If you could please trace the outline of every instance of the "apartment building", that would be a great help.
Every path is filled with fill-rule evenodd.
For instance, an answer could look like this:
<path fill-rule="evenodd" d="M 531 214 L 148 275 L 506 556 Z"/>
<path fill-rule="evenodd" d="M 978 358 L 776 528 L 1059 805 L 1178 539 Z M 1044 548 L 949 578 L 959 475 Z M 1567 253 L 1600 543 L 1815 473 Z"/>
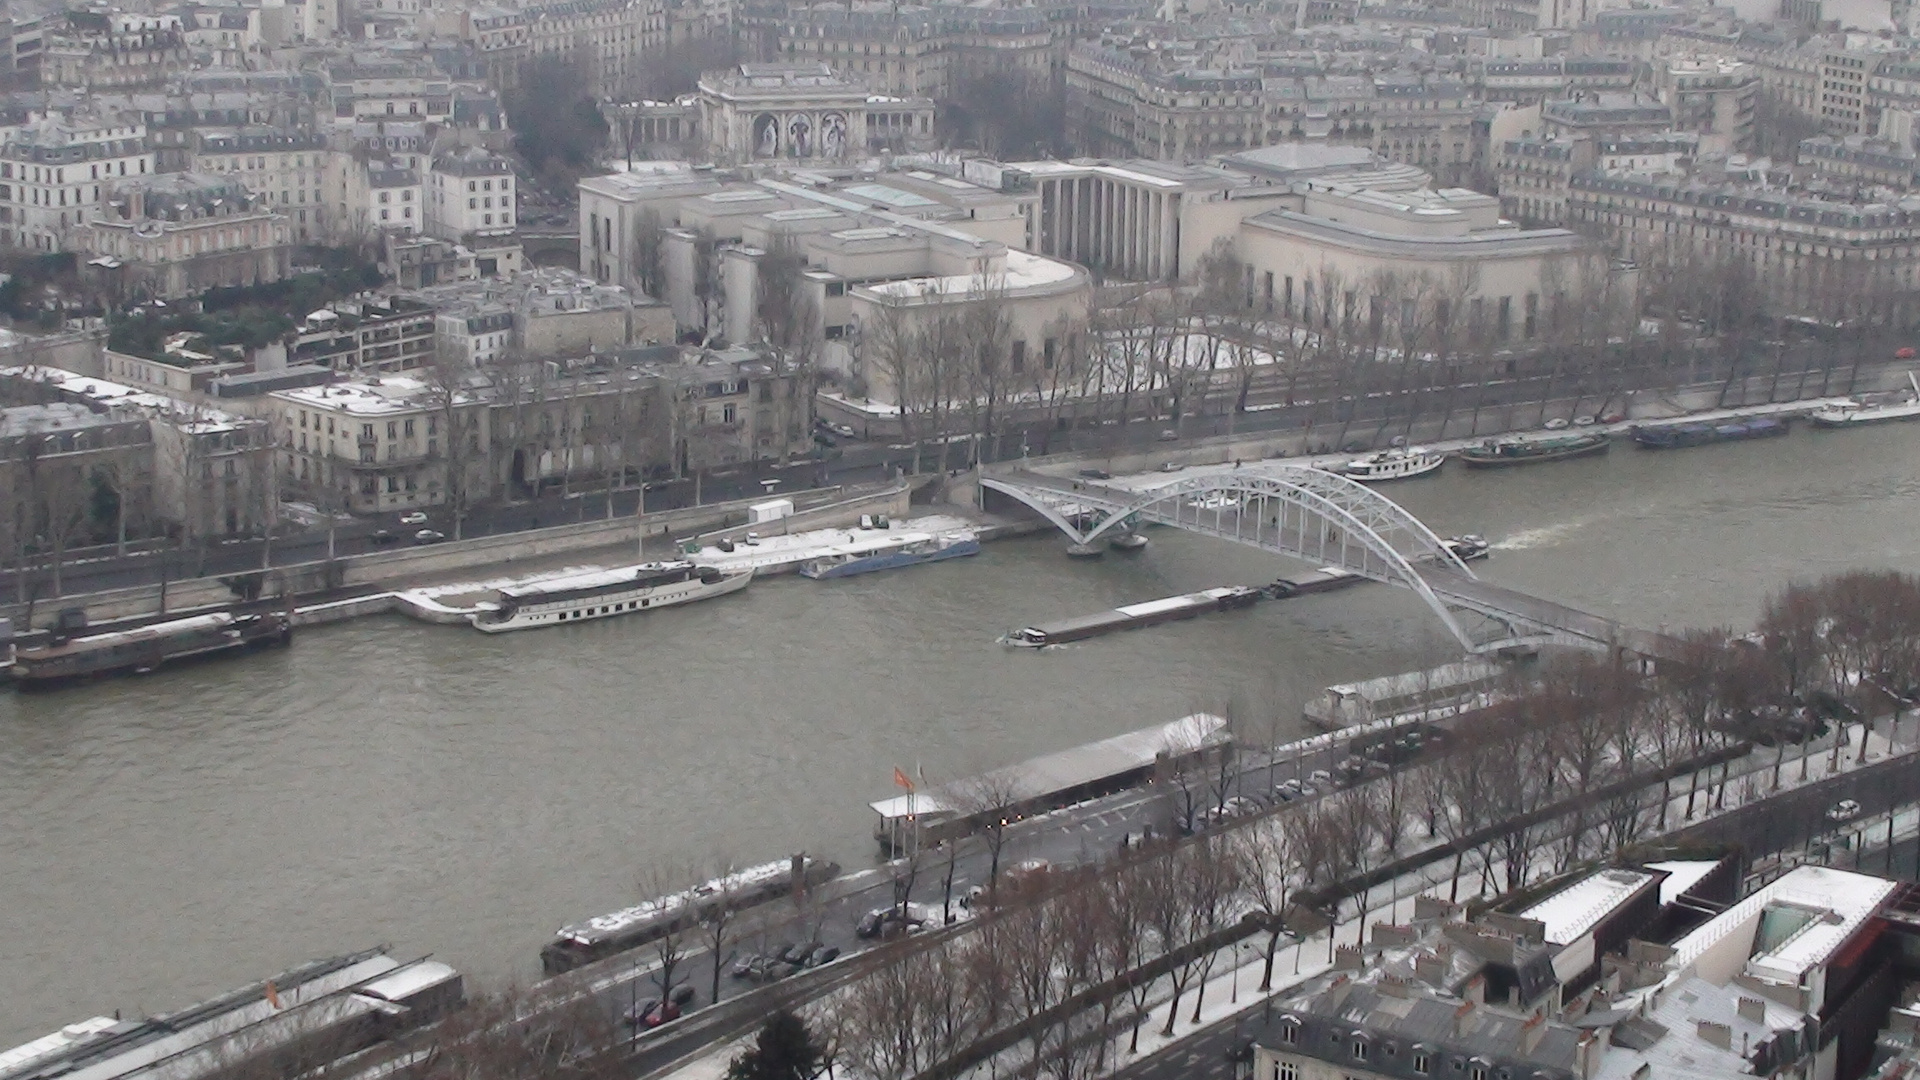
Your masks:
<path fill-rule="evenodd" d="M 126 298 L 177 299 L 196 296 L 210 288 L 260 285 L 284 279 L 289 274 L 293 242 L 288 217 L 233 177 L 187 172 L 111 181 L 103 210 L 74 233 L 79 251 L 95 256 L 87 265 L 112 278 Z"/>
<path fill-rule="evenodd" d="M 511 161 L 478 147 L 468 147 L 440 155 L 432 160 L 426 182 L 426 231 L 445 240 L 510 237 L 516 225 L 517 185 Z"/>
<path fill-rule="evenodd" d="M 243 127 L 192 131 L 189 169 L 196 172 L 223 175 L 237 180 L 264 205 L 270 206 L 288 220 L 295 240 L 304 243 L 320 242 L 327 230 L 324 195 L 328 151 L 325 137 L 317 133 L 298 133 L 271 128 Z"/>
<path fill-rule="evenodd" d="M 435 357 L 435 313 L 429 305 L 399 297 L 384 300 L 336 302 L 331 308 L 310 313 L 287 340 L 288 362 L 322 366 L 338 371 L 400 371 L 432 365 Z"/>
<path fill-rule="evenodd" d="M 1619 256 L 1644 262 L 1691 257 L 1709 265 L 1726 259 L 1748 265 L 1776 311 L 1820 319 L 1911 317 L 1920 264 L 1920 206 L 1836 192 L 1818 193 L 1701 169 L 1690 173 L 1589 172 L 1570 179 L 1567 209 L 1569 225 L 1605 237 Z"/>
<path fill-rule="evenodd" d="M 100 214 L 105 192 L 113 180 L 144 176 L 153 172 L 153 158 L 144 125 L 115 115 L 73 114 L 48 118 L 18 130 L 0 148 L 0 242 L 45 252 L 67 249 L 74 230 Z"/>
<path fill-rule="evenodd" d="M 278 439 L 279 475 L 288 488 L 352 513 L 386 512 L 440 505 L 463 491 L 471 501 L 491 494 L 486 448 L 490 445 L 490 408 L 478 393 L 401 373 L 270 392 L 265 398 Z"/>

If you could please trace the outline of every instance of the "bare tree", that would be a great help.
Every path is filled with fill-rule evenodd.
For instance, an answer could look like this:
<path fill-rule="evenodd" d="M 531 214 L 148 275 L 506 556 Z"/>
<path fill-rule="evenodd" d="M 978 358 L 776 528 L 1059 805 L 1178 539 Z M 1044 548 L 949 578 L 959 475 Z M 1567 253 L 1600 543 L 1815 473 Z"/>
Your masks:
<path fill-rule="evenodd" d="M 981 773 L 950 788 L 955 813 L 968 821 L 986 846 L 989 860 L 989 875 L 986 884 L 986 900 L 989 907 L 997 904 L 1000 873 L 1007 838 L 1007 829 L 1018 817 L 1026 800 L 1032 797 L 1032 782 L 1016 766 Z"/>

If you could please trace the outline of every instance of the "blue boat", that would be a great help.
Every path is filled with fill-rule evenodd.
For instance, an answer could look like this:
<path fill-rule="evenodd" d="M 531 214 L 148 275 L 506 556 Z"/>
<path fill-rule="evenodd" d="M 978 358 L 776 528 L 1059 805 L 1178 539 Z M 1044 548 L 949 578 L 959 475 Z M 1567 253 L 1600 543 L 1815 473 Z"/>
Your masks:
<path fill-rule="evenodd" d="M 1783 436 L 1789 432 L 1788 423 L 1782 419 L 1759 417 L 1716 424 L 1698 422 L 1633 427 L 1631 435 L 1634 441 L 1643 448 L 1658 449 L 1682 448 L 1724 442 Z"/>
<path fill-rule="evenodd" d="M 811 560 L 801 565 L 798 572 L 805 577 L 818 580 L 833 579 L 974 555 L 981 550 L 979 542 L 971 536 L 929 538 L 911 542 L 894 549 L 868 554 L 843 554 Z"/>

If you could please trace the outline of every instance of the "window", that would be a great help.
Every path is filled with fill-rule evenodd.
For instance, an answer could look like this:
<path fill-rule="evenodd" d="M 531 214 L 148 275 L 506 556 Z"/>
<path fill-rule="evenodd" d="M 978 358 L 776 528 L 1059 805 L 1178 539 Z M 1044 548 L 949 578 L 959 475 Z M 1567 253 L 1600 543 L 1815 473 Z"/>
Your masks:
<path fill-rule="evenodd" d="M 1277 1062 L 1273 1076 L 1273 1080 L 1299 1080 L 1300 1073 L 1298 1065 L 1293 1062 Z"/>
<path fill-rule="evenodd" d="M 1297 1043 L 1298 1033 L 1298 1026 L 1294 1023 L 1286 1023 L 1280 1027 L 1280 1042 L 1291 1045 Z"/>
<path fill-rule="evenodd" d="M 1412 1057 L 1412 1069 L 1417 1073 L 1425 1074 L 1429 1072 L 1431 1067 L 1431 1056 L 1426 1050 L 1416 1050 Z"/>
<path fill-rule="evenodd" d="M 386 437 L 390 440 L 398 438 L 398 421 L 389 421 L 387 425 Z"/>
<path fill-rule="evenodd" d="M 736 407 L 732 404 L 725 404 L 722 409 L 722 423 L 727 424 L 731 424 L 735 422 L 736 412 Z"/>
<path fill-rule="evenodd" d="M 1010 357 L 1010 370 L 1017 374 L 1024 370 L 1026 355 L 1026 342 L 1022 340 L 1016 340 L 1012 343 Z"/>
<path fill-rule="evenodd" d="M 1043 370 L 1050 371 L 1054 370 L 1057 347 L 1056 338 L 1046 338 L 1043 343 Z"/>
<path fill-rule="evenodd" d="M 1368 1060 L 1370 1048 L 1367 1042 L 1363 1039 L 1356 1038 L 1352 1044 L 1352 1057 L 1357 1061 L 1364 1061 Z"/>
<path fill-rule="evenodd" d="M 410 418 L 404 421 L 404 435 L 410 439 L 414 437 L 416 432 L 416 425 L 415 420 Z"/>

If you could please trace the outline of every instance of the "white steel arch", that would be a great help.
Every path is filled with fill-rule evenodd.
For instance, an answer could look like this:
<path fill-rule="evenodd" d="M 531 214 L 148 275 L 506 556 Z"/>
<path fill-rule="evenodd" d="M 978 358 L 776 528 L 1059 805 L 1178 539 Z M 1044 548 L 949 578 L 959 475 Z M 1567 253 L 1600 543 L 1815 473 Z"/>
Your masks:
<path fill-rule="evenodd" d="M 981 483 L 1034 509 L 1079 544 L 1091 544 L 1110 531 L 1130 528 L 1134 521 L 1148 521 L 1246 543 L 1296 558 L 1344 568 L 1374 580 L 1405 587 L 1418 594 L 1466 648 L 1475 652 L 1487 646 L 1474 640 L 1413 564 L 1416 560 L 1473 580 L 1473 573 L 1432 531 L 1408 511 L 1371 488 L 1329 472 L 1292 464 L 1263 463 L 1249 467 L 1196 470 L 1168 483 L 1138 491 L 1026 472 L 981 477 Z M 1083 528 L 1074 519 L 1089 515 L 1095 519 Z"/>

